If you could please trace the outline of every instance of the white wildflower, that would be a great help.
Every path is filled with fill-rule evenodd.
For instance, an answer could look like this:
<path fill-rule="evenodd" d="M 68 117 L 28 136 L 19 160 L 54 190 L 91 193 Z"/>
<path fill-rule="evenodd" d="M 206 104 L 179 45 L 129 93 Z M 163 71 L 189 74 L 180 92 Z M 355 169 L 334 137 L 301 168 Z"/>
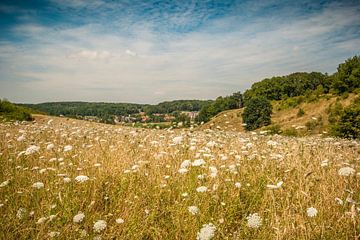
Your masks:
<path fill-rule="evenodd" d="M 267 185 L 267 188 L 272 189 L 276 189 L 281 188 L 281 187 L 283 183 L 283 181 L 278 182 L 276 185 L 270 185 L 272 184 Z"/>
<path fill-rule="evenodd" d="M 189 160 L 185 160 L 181 163 L 180 168 L 186 168 L 190 166 L 191 165 L 191 161 Z"/>
<path fill-rule="evenodd" d="M 337 197 L 336 196 L 335 200 L 337 204 L 342 205 L 343 205 L 343 200 Z"/>
<path fill-rule="evenodd" d="M 78 214 L 73 217 L 73 221 L 74 223 L 78 223 L 82 222 L 85 217 L 85 214 L 81 212 L 78 213 Z"/>
<path fill-rule="evenodd" d="M 37 182 L 33 184 L 32 187 L 38 189 L 40 189 L 44 187 L 44 183 L 40 182 Z"/>
<path fill-rule="evenodd" d="M 215 235 L 216 227 L 211 223 L 207 224 L 204 224 L 202 228 L 200 230 L 197 235 L 197 240 L 208 240 L 212 239 Z"/>
<path fill-rule="evenodd" d="M 355 169 L 354 169 L 350 167 L 342 167 L 344 168 L 340 168 L 338 172 L 339 175 L 342 176 L 349 176 L 355 173 Z"/>
<path fill-rule="evenodd" d="M 63 179 L 64 183 L 68 183 L 71 182 L 71 179 L 67 177 L 66 177 L 64 178 Z"/>
<path fill-rule="evenodd" d="M 70 145 L 66 145 L 63 150 L 65 152 L 71 151 L 73 147 Z"/>
<path fill-rule="evenodd" d="M 188 169 L 184 168 L 180 168 L 178 171 L 179 174 L 184 174 L 188 172 Z"/>
<path fill-rule="evenodd" d="M 240 182 L 236 182 L 235 185 L 236 188 L 241 188 L 241 183 Z"/>
<path fill-rule="evenodd" d="M 123 224 L 124 222 L 125 221 L 121 218 L 117 218 L 119 219 L 116 219 L 116 223 L 119 224 Z"/>
<path fill-rule="evenodd" d="M 251 228 L 259 228 L 262 224 L 262 219 L 258 213 L 253 213 L 255 214 L 250 214 L 247 218 L 247 226 Z"/>
<path fill-rule="evenodd" d="M 205 186 L 201 186 L 197 188 L 196 191 L 200 193 L 206 192 L 207 191 L 207 187 Z"/>
<path fill-rule="evenodd" d="M 307 209 L 307 216 L 310 217 L 315 217 L 316 216 L 318 212 L 316 208 L 312 207 L 308 208 Z"/>
<path fill-rule="evenodd" d="M 39 151 L 40 149 L 40 147 L 38 146 L 32 145 L 26 149 L 24 154 L 26 155 L 30 155 L 35 153 Z"/>
<path fill-rule="evenodd" d="M 193 160 L 192 166 L 200 166 L 205 164 L 207 163 L 203 160 L 205 159 L 198 159 L 194 161 Z"/>
<path fill-rule="evenodd" d="M 52 238 L 56 237 L 60 235 L 60 232 L 54 231 L 51 232 L 50 233 L 49 231 L 48 236 Z"/>
<path fill-rule="evenodd" d="M 54 144 L 51 143 L 47 145 L 46 149 L 48 150 L 52 150 L 54 148 Z"/>
<path fill-rule="evenodd" d="M 10 180 L 7 180 L 5 181 L 0 184 L 0 188 L 7 186 L 10 182 Z"/>
<path fill-rule="evenodd" d="M 178 137 L 174 137 L 172 140 L 174 144 L 181 144 L 183 140 L 183 137 L 181 136 L 176 136 Z"/>
<path fill-rule="evenodd" d="M 41 217 L 41 219 L 40 217 L 36 223 L 37 224 L 39 225 L 44 223 L 47 219 L 46 217 Z"/>
<path fill-rule="evenodd" d="M 20 219 L 24 218 L 25 215 L 27 211 L 25 208 L 19 208 L 16 215 L 18 219 Z"/>
<path fill-rule="evenodd" d="M 106 221 L 102 220 L 98 220 L 97 223 L 96 221 L 93 227 L 94 231 L 98 233 L 104 230 L 106 227 L 107 226 Z"/>
<path fill-rule="evenodd" d="M 76 177 L 75 180 L 80 183 L 81 183 L 85 182 L 89 180 L 89 177 L 88 177 L 84 175 L 80 175 Z"/>
<path fill-rule="evenodd" d="M 196 215 L 199 211 L 198 207 L 194 206 L 190 206 L 189 205 L 188 210 L 192 215 Z"/>
<path fill-rule="evenodd" d="M 216 167 L 212 166 L 209 167 L 211 173 L 210 174 L 211 177 L 214 178 L 217 176 L 218 171 Z"/>

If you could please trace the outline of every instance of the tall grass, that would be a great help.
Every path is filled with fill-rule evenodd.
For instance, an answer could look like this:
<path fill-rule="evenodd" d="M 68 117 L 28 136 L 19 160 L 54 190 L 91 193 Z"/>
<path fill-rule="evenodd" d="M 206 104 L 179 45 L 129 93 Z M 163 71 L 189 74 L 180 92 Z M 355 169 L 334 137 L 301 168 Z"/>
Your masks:
<path fill-rule="evenodd" d="M 57 239 L 91 239 L 95 237 L 105 239 L 195 239 L 203 224 L 213 223 L 216 228 L 214 239 L 358 239 L 360 232 L 359 210 L 360 194 L 359 142 L 318 137 L 294 138 L 231 133 L 219 131 L 159 130 L 137 129 L 55 118 L 45 118 L 29 124 L 0 123 L 0 183 L 9 180 L 8 185 L 0 187 L 0 212 L 1 216 L 0 239 L 48 239 L 52 236 Z M 178 172 L 182 162 L 187 159 L 192 161 L 203 158 L 207 164 L 200 166 L 188 166 L 185 175 Z M 254 212 L 261 216 L 262 223 L 259 228 L 248 228 L 247 217 Z M 97 234 L 92 227 L 97 220 L 106 220 L 106 229 Z M 356 170 L 350 176 L 340 176 L 338 170 L 345 166 Z M 73 223 L 73 217 L 81 211 L 86 216 L 81 223 Z M 306 212 L 309 207 L 317 208 L 318 214 L 314 217 L 309 217 Z M 89 180 L 79 184 L 75 179 L 78 175 L 89 176 Z M 199 214 L 193 215 L 188 211 L 188 206 L 198 206 Z M 210 177 L 209 166 L 215 166 L 218 172 L 216 177 Z M 285 182 L 277 189 L 270 189 L 267 185 L 281 182 Z M 44 188 L 36 189 L 31 186 L 36 182 L 44 182 Z M 202 194 L 195 190 L 202 185 L 209 189 Z M 32 145 L 38 146 L 41 150 L 24 152 Z M 16 215 L 21 207 L 26 210 L 21 219 Z M 72 145 L 72 150 L 64 152 L 65 145 Z M 69 177 L 72 182 L 64 183 L 64 177 Z M 37 223 L 41 217 L 47 218 L 43 223 Z M 115 223 L 121 217 L 125 223 Z M 335 197 L 344 201 L 341 206 Z M 234 185 L 238 182 L 242 184 L 240 188 Z M 51 150 L 50 143 L 55 145 Z"/>

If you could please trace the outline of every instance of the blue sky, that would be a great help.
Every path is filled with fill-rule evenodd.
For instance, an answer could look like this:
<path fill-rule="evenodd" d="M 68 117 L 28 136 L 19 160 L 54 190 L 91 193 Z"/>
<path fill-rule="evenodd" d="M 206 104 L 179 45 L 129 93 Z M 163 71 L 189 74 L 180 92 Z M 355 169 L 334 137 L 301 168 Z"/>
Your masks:
<path fill-rule="evenodd" d="M 238 1 L 234 0 L 212 1 L 127 1 L 83 0 L 15 1 L 0 1 L 0 97 L 16 102 L 85 101 L 155 103 L 166 100 L 181 99 L 212 99 L 220 95 L 226 95 L 249 88 L 251 84 L 264 78 L 276 75 L 284 75 L 299 71 L 318 71 L 331 73 L 335 72 L 338 64 L 350 57 L 360 54 L 360 1 Z"/>

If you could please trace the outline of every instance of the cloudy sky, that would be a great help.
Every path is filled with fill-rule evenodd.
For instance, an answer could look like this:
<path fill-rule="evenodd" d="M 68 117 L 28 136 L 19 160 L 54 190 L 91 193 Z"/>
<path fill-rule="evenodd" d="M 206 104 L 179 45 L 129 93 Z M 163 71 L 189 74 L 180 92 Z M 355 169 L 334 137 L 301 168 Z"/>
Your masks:
<path fill-rule="evenodd" d="M 284 75 L 299 71 L 318 71 L 331 73 L 335 72 L 338 64 L 348 58 L 360 53 L 360 1 L 321 1 L 311 0 L 267 1 L 205 0 L 200 1 L 174 0 L 149 0 L 145 1 L 129 0 L 112 1 L 102 0 L 57 0 L 41 1 L 37 0 L 9 1 L 0 0 L 0 98 L 6 98 L 11 101 L 33 103 L 52 101 L 90 101 L 155 103 L 166 100 L 181 99 L 212 99 L 220 95 L 226 95 L 249 88 L 251 84 L 264 78 L 276 75 Z"/>

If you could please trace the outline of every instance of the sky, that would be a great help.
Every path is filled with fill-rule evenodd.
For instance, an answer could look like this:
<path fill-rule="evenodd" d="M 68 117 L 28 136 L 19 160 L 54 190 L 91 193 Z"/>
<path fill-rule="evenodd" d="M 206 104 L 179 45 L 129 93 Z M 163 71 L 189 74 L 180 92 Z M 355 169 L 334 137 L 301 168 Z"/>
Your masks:
<path fill-rule="evenodd" d="M 344 62 L 347 58 L 360 54 L 360 0 L 348 1 L 285 0 L 281 1 L 268 0 L 264 1 L 208 0 L 197 1 L 191 0 L 149 0 L 145 1 L 131 0 L 116 1 L 100 0 L 50 0 L 46 1 L 34 0 L 0 0 L 0 97 L 19 103 L 36 103 L 54 101 L 77 101 L 155 103 L 163 101 L 179 99 L 212 99 L 248 89 L 253 83 L 268 77 L 286 75 L 293 72 L 316 71 L 334 73 L 339 63 Z"/>

